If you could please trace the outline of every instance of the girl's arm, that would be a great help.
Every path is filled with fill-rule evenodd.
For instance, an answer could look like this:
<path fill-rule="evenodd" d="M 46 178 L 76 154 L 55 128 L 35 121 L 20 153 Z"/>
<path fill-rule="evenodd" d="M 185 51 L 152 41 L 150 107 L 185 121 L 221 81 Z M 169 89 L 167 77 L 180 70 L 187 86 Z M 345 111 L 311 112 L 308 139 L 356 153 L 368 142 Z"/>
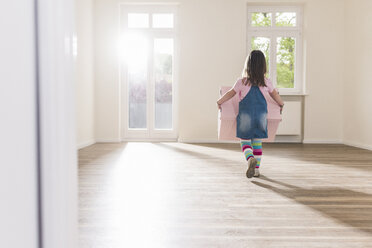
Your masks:
<path fill-rule="evenodd" d="M 222 96 L 217 102 L 218 108 L 221 109 L 221 104 L 222 104 L 227 101 L 231 99 L 231 98 L 235 96 L 236 93 L 234 89 L 233 88 L 231 89 Z"/>
<path fill-rule="evenodd" d="M 281 98 L 277 91 L 277 90 L 274 89 L 271 93 L 269 93 L 270 95 L 276 102 L 280 107 L 280 113 L 282 113 L 282 108 L 283 110 L 284 103 Z"/>

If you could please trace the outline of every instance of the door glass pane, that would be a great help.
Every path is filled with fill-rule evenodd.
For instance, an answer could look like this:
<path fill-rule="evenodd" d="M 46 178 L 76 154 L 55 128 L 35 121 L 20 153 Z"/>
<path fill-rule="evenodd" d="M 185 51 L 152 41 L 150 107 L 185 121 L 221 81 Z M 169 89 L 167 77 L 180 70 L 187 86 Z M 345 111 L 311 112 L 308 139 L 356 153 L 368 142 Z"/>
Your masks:
<path fill-rule="evenodd" d="M 276 26 L 291 27 L 295 27 L 296 25 L 296 13 L 294 12 L 280 12 L 276 13 Z"/>
<path fill-rule="evenodd" d="M 144 36 L 136 35 L 131 35 L 126 37 L 126 45 L 125 60 L 127 64 L 128 74 L 128 92 L 129 128 L 146 128 L 147 124 L 146 115 L 146 105 L 147 101 L 146 99 L 147 91 L 146 93 L 147 83 L 147 63 L 148 50 L 147 41 Z"/>
<path fill-rule="evenodd" d="M 172 129 L 172 92 L 173 70 L 173 39 L 154 39 L 154 66 L 155 88 L 155 129 Z"/>
<path fill-rule="evenodd" d="M 271 13 L 259 12 L 253 12 L 251 16 L 251 25 L 255 27 L 266 27 L 271 26 L 272 20 L 272 15 Z"/>
<path fill-rule="evenodd" d="M 148 28 L 149 26 L 149 14 L 143 13 L 129 13 L 128 16 L 128 28 Z"/>
<path fill-rule="evenodd" d="M 295 37 L 278 37 L 277 40 L 277 88 L 294 88 L 294 82 L 295 60 Z"/>
<path fill-rule="evenodd" d="M 173 28 L 173 23 L 174 19 L 173 18 L 173 14 L 169 14 L 167 13 L 165 14 L 153 14 L 153 17 L 152 22 L 154 28 Z"/>
<path fill-rule="evenodd" d="M 267 67 L 267 73 L 269 73 L 269 68 L 270 68 L 269 64 L 270 52 L 270 38 L 266 37 L 252 37 L 251 44 L 252 51 L 253 50 L 261 50 L 264 54 L 266 59 Z"/>

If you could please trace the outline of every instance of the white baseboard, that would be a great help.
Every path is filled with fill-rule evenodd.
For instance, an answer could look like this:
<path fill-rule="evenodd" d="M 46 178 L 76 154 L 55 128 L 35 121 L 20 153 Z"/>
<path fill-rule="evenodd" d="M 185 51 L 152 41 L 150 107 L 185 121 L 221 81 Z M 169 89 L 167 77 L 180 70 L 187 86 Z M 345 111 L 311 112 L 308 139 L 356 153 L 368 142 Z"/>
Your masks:
<path fill-rule="evenodd" d="M 308 139 L 304 139 L 303 142 L 305 144 L 343 144 L 342 140 L 316 140 Z"/>
<path fill-rule="evenodd" d="M 77 148 L 78 150 L 89 146 L 94 144 L 97 142 L 93 139 L 92 139 L 90 140 L 89 140 L 85 142 L 83 142 L 77 145 Z"/>
<path fill-rule="evenodd" d="M 371 150 L 372 152 L 372 145 L 370 144 L 365 144 L 357 142 L 351 142 L 349 141 L 343 142 L 340 140 L 318 140 L 306 139 L 302 141 L 305 144 L 343 144 L 363 149 Z M 171 140 L 167 139 L 161 140 L 155 139 L 157 140 L 136 140 L 135 141 L 140 142 L 142 141 L 147 142 L 159 141 L 164 142 L 169 142 L 192 143 L 230 143 L 234 144 L 235 143 L 239 143 L 239 141 L 229 141 L 214 139 L 177 139 L 179 140 L 173 139 Z M 81 149 L 87 147 L 96 143 L 112 143 L 129 142 L 134 140 L 129 140 L 109 139 L 105 139 L 95 140 L 94 139 L 81 143 L 77 145 L 77 149 Z M 281 140 L 280 140 L 275 142 L 276 143 L 285 142 Z"/>
<path fill-rule="evenodd" d="M 97 138 L 96 143 L 120 143 L 123 142 L 119 139 L 98 139 Z"/>
<path fill-rule="evenodd" d="M 233 143 L 231 144 L 240 143 L 240 141 L 239 140 L 233 141 L 224 140 L 212 139 L 178 139 L 178 142 L 183 143 L 215 143 L 228 144 Z M 288 137 L 286 136 L 277 136 L 275 141 L 273 142 L 268 142 L 271 143 L 301 143 L 301 137 L 293 136 Z"/>
<path fill-rule="evenodd" d="M 355 147 L 363 149 L 370 150 L 372 151 L 372 145 L 370 144 L 364 144 L 357 142 L 344 141 L 345 146 L 346 145 Z"/>
<path fill-rule="evenodd" d="M 159 138 L 161 139 L 157 138 L 139 138 L 141 139 L 135 138 L 126 138 L 121 141 L 122 142 L 177 142 L 177 138 Z"/>

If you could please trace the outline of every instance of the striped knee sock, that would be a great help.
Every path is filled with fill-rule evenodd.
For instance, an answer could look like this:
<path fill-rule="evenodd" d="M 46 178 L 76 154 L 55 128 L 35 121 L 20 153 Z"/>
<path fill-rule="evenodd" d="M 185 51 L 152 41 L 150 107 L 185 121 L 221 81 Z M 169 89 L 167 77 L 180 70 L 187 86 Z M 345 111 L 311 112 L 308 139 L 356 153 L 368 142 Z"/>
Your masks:
<path fill-rule="evenodd" d="M 253 154 L 257 161 L 256 169 L 257 168 L 261 167 L 260 166 L 262 154 L 262 141 L 259 139 L 252 139 Z"/>
<path fill-rule="evenodd" d="M 240 141 L 242 152 L 243 150 L 244 155 L 247 161 L 250 157 L 253 157 L 253 152 L 251 144 L 251 141 L 249 140 L 242 140 Z"/>

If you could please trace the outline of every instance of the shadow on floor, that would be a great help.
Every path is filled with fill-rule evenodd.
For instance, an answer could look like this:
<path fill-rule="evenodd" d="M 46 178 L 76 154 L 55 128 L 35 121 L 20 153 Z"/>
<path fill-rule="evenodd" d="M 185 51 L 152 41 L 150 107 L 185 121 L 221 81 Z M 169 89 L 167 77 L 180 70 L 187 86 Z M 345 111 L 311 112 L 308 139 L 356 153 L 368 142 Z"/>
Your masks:
<path fill-rule="evenodd" d="M 343 188 L 337 187 L 314 187 L 310 189 L 303 188 L 269 178 L 261 174 L 260 178 L 253 180 L 252 183 L 258 186 L 265 188 L 305 206 L 306 206 L 343 224 L 360 230 L 368 234 L 372 234 L 372 195 Z M 216 166 L 230 165 L 237 162 L 232 160 L 221 158 L 216 158 L 211 155 L 174 146 L 164 143 L 157 143 L 156 145 L 200 159 L 206 159 L 207 164 L 211 162 Z M 196 145 L 196 146 L 212 148 L 222 147 L 208 144 Z M 297 151 L 301 149 L 304 153 L 306 148 L 301 144 Z M 269 152 L 275 149 L 271 143 Z M 232 146 L 231 149 L 238 149 Z M 300 157 L 302 155 L 297 155 L 296 158 Z M 232 168 L 230 170 L 236 170 Z"/>
<path fill-rule="evenodd" d="M 177 147 L 167 143 L 152 143 L 155 145 L 164 148 L 172 150 L 176 152 L 181 153 L 185 155 L 190 156 L 197 159 L 202 159 L 207 163 L 216 168 L 223 168 L 224 170 L 231 171 L 231 173 L 238 173 L 235 166 L 239 167 L 243 170 L 241 172 L 245 177 L 245 172 L 247 165 L 245 161 L 242 153 L 241 156 L 237 156 L 235 160 L 231 159 L 228 159 L 211 155 L 201 152 L 200 152 L 189 150 L 185 148 Z"/>
<path fill-rule="evenodd" d="M 241 147 L 240 148 L 240 143 L 189 143 L 189 144 L 194 146 L 201 147 L 211 148 L 224 150 L 235 151 L 240 151 Z"/>
<path fill-rule="evenodd" d="M 347 225 L 358 229 L 369 234 L 372 234 L 372 209 L 371 205 L 372 201 L 372 195 L 347 189 L 336 187 L 321 187 L 308 189 L 281 182 L 261 175 L 258 181 L 252 181 L 252 183 L 263 188 L 268 189 L 276 193 L 313 209 L 323 214 Z M 263 183 L 262 181 L 266 181 L 268 183 Z"/>
<path fill-rule="evenodd" d="M 232 164 L 240 164 L 244 165 L 247 163 L 245 163 L 243 155 L 237 159 L 240 159 L 241 161 L 223 158 L 207 154 L 202 152 L 198 152 L 179 147 L 174 146 L 166 143 L 152 143 L 155 145 L 165 148 L 191 156 L 200 159 L 207 159 L 206 162 L 216 164 L 226 165 L 227 164 L 231 165 Z M 210 146 L 210 148 L 214 148 L 216 147 Z M 190 144 L 193 145 L 195 144 Z"/>
<path fill-rule="evenodd" d="M 314 144 L 272 143 L 263 143 L 263 154 L 275 157 L 295 160 L 308 163 L 324 164 L 345 167 L 349 167 L 351 166 L 356 169 L 372 172 L 372 151 L 339 144 Z M 239 149 L 239 144 L 191 144 L 196 146 L 230 150 Z"/>

